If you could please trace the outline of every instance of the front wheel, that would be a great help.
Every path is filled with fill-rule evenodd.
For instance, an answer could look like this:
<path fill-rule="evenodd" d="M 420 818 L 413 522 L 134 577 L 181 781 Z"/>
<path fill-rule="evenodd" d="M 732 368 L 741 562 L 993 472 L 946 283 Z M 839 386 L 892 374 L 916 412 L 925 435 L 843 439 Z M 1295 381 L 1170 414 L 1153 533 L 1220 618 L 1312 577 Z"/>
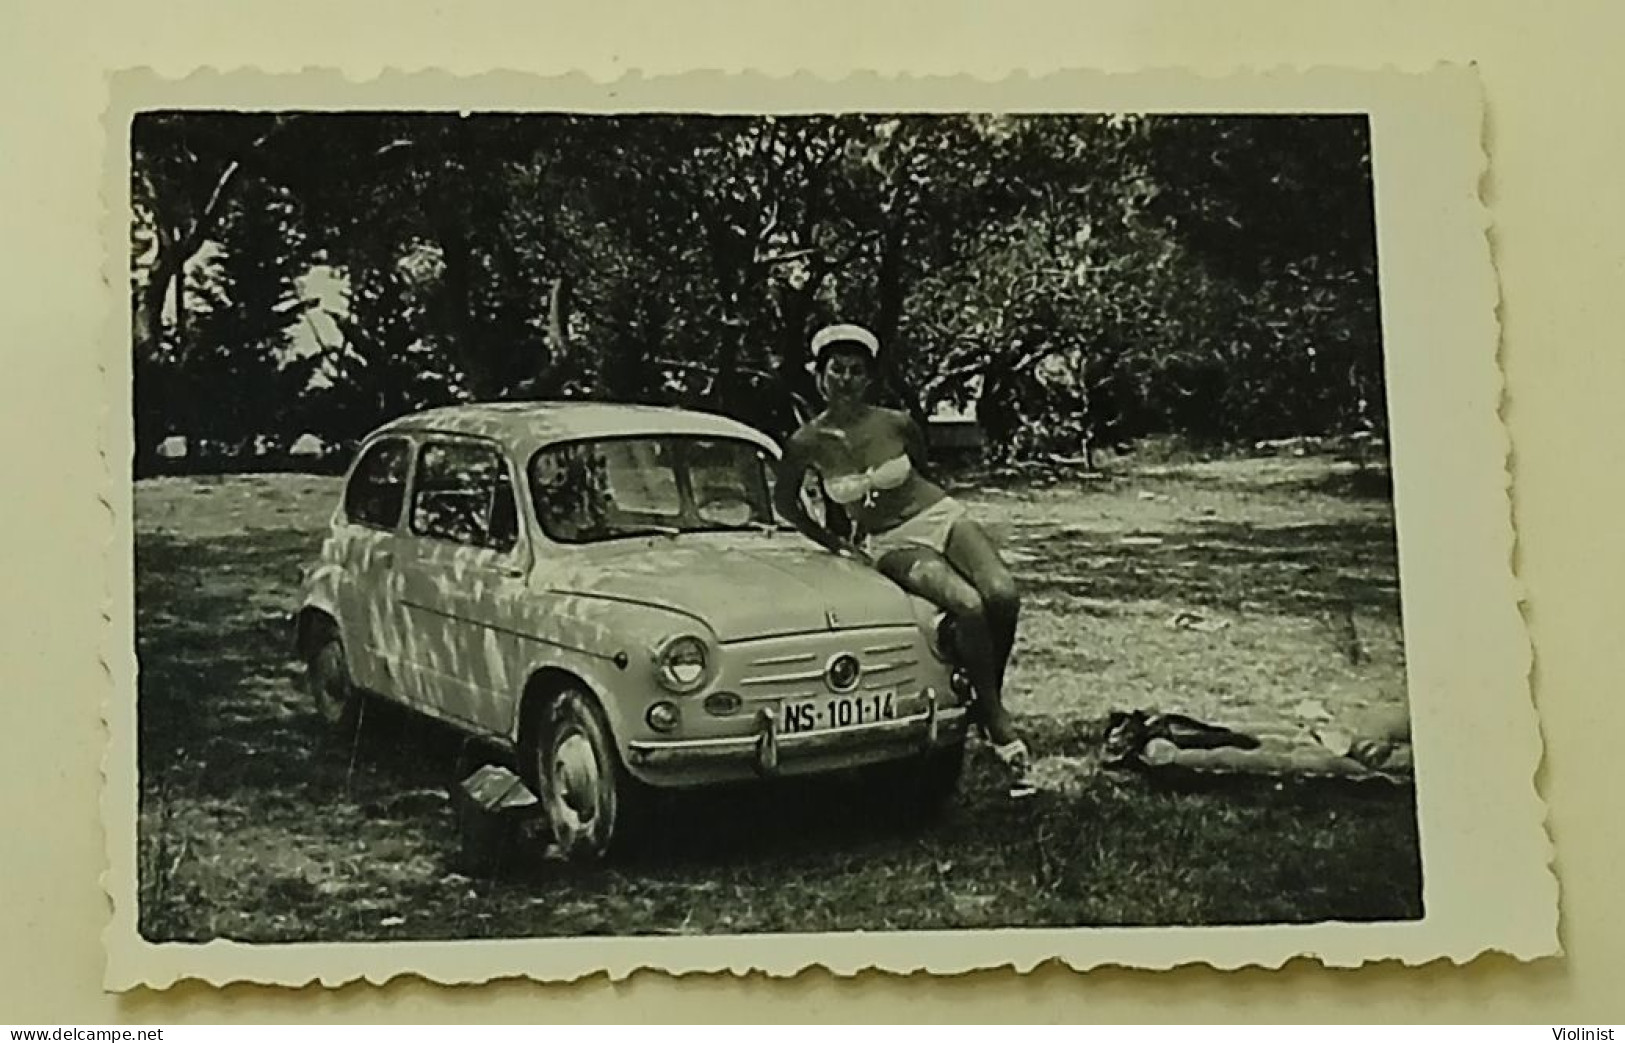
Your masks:
<path fill-rule="evenodd" d="M 567 688 L 548 702 L 544 725 L 535 731 L 526 754 L 551 822 L 554 839 L 561 854 L 573 862 L 599 861 L 624 848 L 641 823 L 647 796 L 644 786 L 627 773 L 617 753 L 610 730 L 592 696 L 579 688 Z"/>

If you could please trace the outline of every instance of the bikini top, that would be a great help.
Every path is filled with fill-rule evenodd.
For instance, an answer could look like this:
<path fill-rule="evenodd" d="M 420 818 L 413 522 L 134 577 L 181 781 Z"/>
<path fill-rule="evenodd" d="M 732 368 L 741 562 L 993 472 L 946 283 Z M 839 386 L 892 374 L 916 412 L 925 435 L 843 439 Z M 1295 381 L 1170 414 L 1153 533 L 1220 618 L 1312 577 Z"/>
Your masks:
<path fill-rule="evenodd" d="M 905 483 L 912 471 L 909 456 L 903 454 L 874 466 L 862 472 L 838 476 L 826 476 L 823 481 L 827 494 L 836 504 L 846 505 L 861 500 L 872 501 L 877 492 L 897 488 Z"/>

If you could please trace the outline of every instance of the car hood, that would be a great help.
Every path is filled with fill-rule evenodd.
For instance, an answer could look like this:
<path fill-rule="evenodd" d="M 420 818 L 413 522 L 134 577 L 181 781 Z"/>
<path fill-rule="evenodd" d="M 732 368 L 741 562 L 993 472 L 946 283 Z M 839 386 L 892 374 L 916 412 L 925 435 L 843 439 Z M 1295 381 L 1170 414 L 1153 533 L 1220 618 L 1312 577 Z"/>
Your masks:
<path fill-rule="evenodd" d="M 580 548 L 567 566 L 548 577 L 547 587 L 555 592 L 656 606 L 692 617 L 708 626 L 722 642 L 814 631 L 911 624 L 915 621 L 910 598 L 901 588 L 870 567 L 831 554 L 794 533 L 771 534 L 696 534 L 617 541 Z"/>

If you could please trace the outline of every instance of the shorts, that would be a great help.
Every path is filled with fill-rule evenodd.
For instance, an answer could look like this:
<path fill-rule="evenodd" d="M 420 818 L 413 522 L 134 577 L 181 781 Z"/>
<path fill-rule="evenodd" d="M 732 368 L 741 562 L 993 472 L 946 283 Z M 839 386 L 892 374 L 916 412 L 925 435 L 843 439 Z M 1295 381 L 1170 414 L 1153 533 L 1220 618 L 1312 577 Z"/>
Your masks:
<path fill-rule="evenodd" d="M 967 507 L 951 497 L 945 496 L 940 500 L 894 527 L 867 535 L 865 543 L 868 552 L 877 562 L 890 551 L 923 547 L 944 555 L 955 523 L 968 515 Z"/>

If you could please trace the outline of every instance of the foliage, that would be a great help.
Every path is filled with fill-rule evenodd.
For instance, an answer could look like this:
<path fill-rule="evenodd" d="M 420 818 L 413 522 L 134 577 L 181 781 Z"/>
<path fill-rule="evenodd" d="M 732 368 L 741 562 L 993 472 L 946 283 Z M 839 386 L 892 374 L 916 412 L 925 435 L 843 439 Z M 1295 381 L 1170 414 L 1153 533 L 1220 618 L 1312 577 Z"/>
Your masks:
<path fill-rule="evenodd" d="M 1358 117 L 1235 117 L 842 115 L 705 117 L 401 113 L 290 114 L 152 113 L 132 127 L 138 445 L 207 423 L 286 441 L 308 430 L 345 443 L 388 416 L 458 398 L 587 396 L 680 404 L 729 413 L 781 436 L 819 406 L 806 346 L 815 327 L 836 319 L 869 324 L 885 344 L 883 397 L 923 417 L 941 405 L 973 406 L 996 450 L 1005 456 L 1073 455 L 1157 433 L 1221 442 L 1385 427 L 1367 124 Z M 294 336 L 287 286 L 314 265 L 345 289 L 332 344 Z M 187 267 L 216 254 L 222 278 L 207 294 L 191 293 Z M 201 421 L 193 407 L 199 395 L 238 415 Z"/>
<path fill-rule="evenodd" d="M 300 399 L 314 367 L 314 359 L 284 359 L 290 328 L 301 320 L 305 306 L 295 282 L 309 261 L 301 253 L 304 244 L 286 194 L 259 183 L 246 184 L 223 224 L 223 247 L 200 291 L 187 299 L 201 308 L 174 368 L 177 421 L 192 438 L 232 458 L 245 458 L 267 442 L 272 450 L 283 448 L 296 433 L 280 420 Z"/>

